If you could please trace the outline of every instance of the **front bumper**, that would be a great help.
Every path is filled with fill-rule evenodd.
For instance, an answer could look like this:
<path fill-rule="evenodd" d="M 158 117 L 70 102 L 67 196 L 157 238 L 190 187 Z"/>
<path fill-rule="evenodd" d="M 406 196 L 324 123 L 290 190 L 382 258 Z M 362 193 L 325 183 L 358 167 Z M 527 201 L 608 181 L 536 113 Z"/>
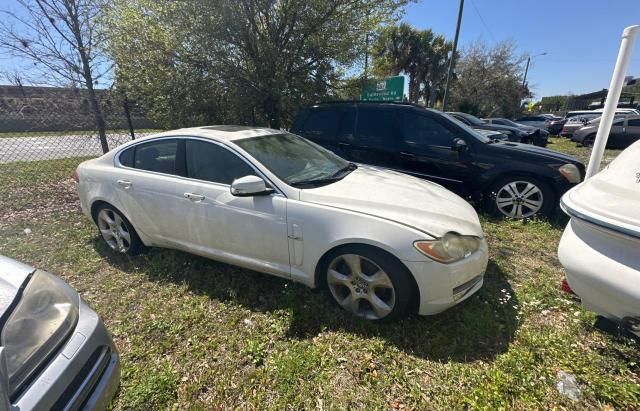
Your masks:
<path fill-rule="evenodd" d="M 53 409 L 67 410 L 74 409 L 103 410 L 107 408 L 118 387 L 120 378 L 120 364 L 118 352 L 100 317 L 80 298 L 78 324 L 70 337 L 67 341 L 45 367 L 19 396 L 11 401 L 14 409 L 26 410 Z"/>
<path fill-rule="evenodd" d="M 431 315 L 439 313 L 467 299 L 482 287 L 484 274 L 488 263 L 488 247 L 486 242 L 483 238 L 479 250 L 465 259 L 451 264 L 443 264 L 433 261 L 416 262 L 412 261 L 403 261 L 413 275 L 418 285 L 420 296 L 420 300 L 418 312 L 421 315 Z"/>

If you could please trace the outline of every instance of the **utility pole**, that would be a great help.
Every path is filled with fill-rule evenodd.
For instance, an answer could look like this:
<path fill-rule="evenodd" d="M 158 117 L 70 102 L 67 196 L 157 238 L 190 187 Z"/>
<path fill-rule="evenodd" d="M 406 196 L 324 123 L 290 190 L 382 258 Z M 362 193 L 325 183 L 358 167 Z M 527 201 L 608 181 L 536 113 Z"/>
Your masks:
<path fill-rule="evenodd" d="M 365 39 L 365 48 L 366 46 L 365 53 L 364 72 L 364 79 L 366 83 L 368 70 L 369 49 L 369 32 L 367 31 Z"/>
<path fill-rule="evenodd" d="M 527 59 L 526 67 L 525 70 L 522 85 L 523 91 L 524 89 L 526 84 L 526 80 L 530 63 L 531 56 L 529 55 Z"/>
<path fill-rule="evenodd" d="M 442 105 L 442 112 L 446 111 L 447 100 L 449 91 L 450 82 L 455 62 L 455 56 L 457 48 L 458 39 L 461 25 L 461 21 L 463 12 L 464 0 L 460 0 L 459 12 L 458 13 L 457 25 L 454 39 L 453 48 L 449 64 Z"/>

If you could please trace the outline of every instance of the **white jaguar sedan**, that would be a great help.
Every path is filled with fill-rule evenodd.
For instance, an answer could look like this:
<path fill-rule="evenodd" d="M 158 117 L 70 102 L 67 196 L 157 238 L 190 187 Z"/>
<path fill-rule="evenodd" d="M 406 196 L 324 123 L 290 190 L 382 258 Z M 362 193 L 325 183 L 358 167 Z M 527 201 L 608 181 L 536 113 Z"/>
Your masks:
<path fill-rule="evenodd" d="M 210 126 L 169 131 L 130 142 L 98 158 L 81 163 L 75 174 L 83 212 L 97 225 L 102 237 L 114 251 L 135 255 L 144 245 L 173 248 L 300 282 L 311 287 L 326 287 L 337 303 L 347 311 L 371 320 L 393 320 L 415 306 L 422 315 L 438 313 L 466 299 L 482 286 L 488 257 L 487 246 L 476 212 L 467 202 L 439 185 L 392 171 L 350 163 L 301 137 L 278 130 L 231 126 Z"/>

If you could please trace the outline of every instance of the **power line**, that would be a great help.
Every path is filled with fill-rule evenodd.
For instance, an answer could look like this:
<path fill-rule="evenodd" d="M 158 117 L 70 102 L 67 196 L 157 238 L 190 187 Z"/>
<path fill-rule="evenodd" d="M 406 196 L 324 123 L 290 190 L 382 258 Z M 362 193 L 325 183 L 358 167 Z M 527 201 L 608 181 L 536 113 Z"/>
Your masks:
<path fill-rule="evenodd" d="M 497 42 L 497 41 L 493 34 L 484 20 L 476 5 L 474 0 L 470 0 L 473 7 L 481 22 L 485 28 L 489 35 L 496 44 Z"/>

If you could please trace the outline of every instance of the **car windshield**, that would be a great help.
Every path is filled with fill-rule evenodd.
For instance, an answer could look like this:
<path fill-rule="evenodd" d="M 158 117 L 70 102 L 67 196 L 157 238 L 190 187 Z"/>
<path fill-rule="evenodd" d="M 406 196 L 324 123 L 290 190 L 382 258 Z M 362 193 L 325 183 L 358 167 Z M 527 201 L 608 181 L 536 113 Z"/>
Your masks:
<path fill-rule="evenodd" d="M 482 142 L 487 143 L 492 141 L 491 139 L 479 133 L 466 124 L 460 121 L 454 117 L 446 113 L 438 113 L 443 116 L 448 120 L 454 123 L 459 127 L 463 129 L 474 137 Z"/>
<path fill-rule="evenodd" d="M 250 154 L 279 178 L 290 185 L 301 188 L 309 188 L 332 183 L 343 178 L 358 166 L 346 161 L 329 151 L 309 141 L 291 133 L 282 133 L 237 140 L 233 142 Z"/>

